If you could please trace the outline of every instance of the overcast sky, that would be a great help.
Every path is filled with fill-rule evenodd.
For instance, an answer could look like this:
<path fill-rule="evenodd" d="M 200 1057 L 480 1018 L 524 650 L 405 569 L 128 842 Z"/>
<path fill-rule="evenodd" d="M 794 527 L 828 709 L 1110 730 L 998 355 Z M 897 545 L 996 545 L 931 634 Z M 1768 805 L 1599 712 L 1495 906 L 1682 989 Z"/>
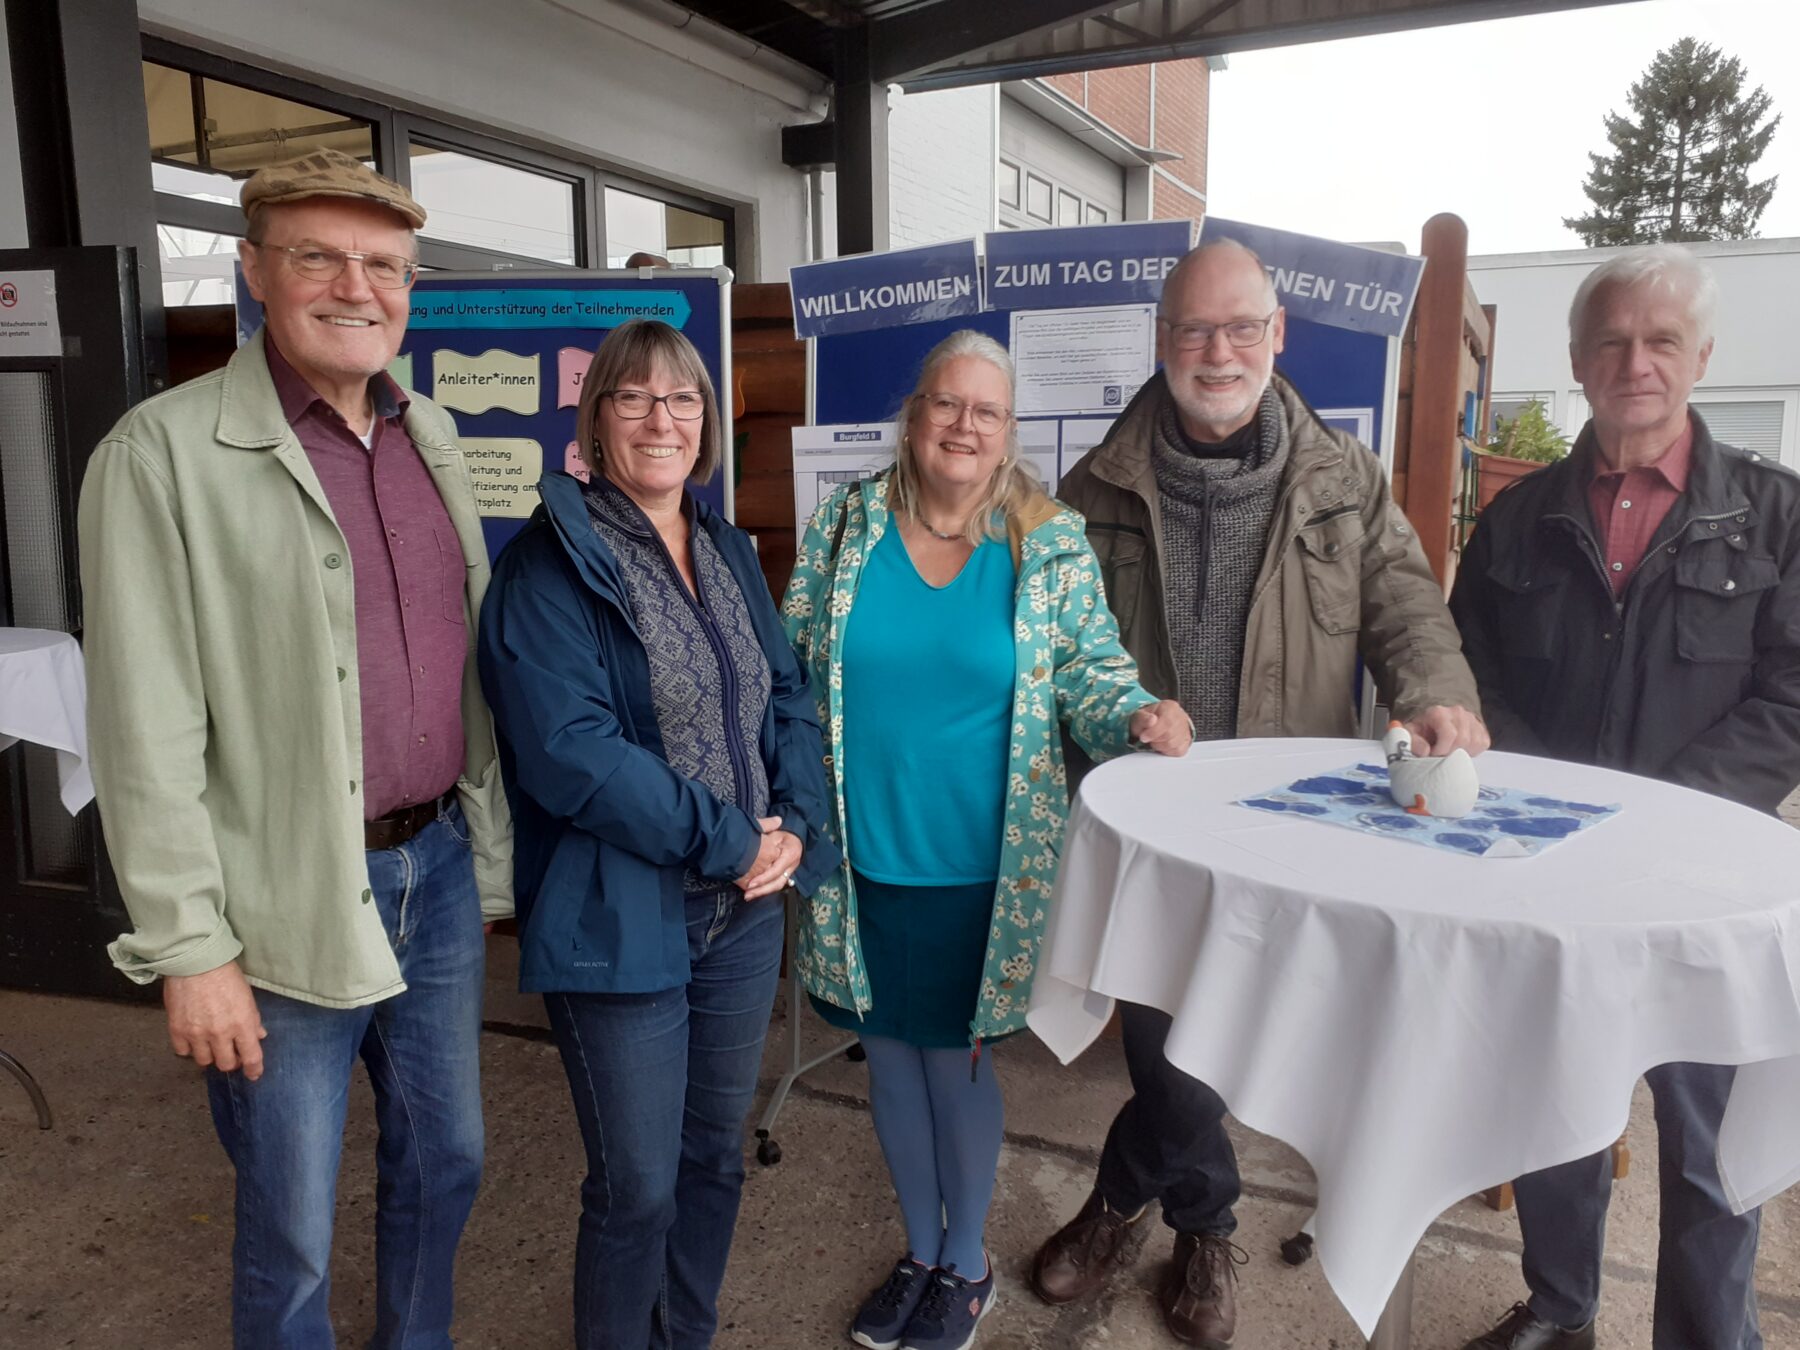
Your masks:
<path fill-rule="evenodd" d="M 1800 0 L 1636 0 L 1570 11 L 1233 55 L 1211 83 L 1208 209 L 1217 215 L 1349 241 L 1393 240 L 1417 250 L 1421 225 L 1437 211 L 1455 211 L 1469 224 L 1471 254 L 1582 247 L 1560 218 L 1586 212 L 1587 152 L 1607 149 L 1602 118 L 1608 110 L 1626 111 L 1626 92 L 1658 51 L 1691 35 L 1744 62 L 1747 89 L 1763 85 L 1784 117 L 1755 177 L 1782 176 L 1757 232 L 1766 238 L 1800 235 Z"/>

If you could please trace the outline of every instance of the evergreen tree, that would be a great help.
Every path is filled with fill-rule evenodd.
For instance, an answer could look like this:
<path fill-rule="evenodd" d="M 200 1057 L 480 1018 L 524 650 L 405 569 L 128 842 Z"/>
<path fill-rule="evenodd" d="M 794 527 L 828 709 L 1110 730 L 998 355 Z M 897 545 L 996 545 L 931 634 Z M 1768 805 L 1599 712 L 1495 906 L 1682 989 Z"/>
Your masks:
<path fill-rule="evenodd" d="M 1590 154 L 1591 168 L 1583 189 L 1594 207 L 1586 216 L 1563 219 L 1589 246 L 1749 238 L 1774 193 L 1776 177 L 1753 183 L 1750 172 L 1768 146 L 1782 118 L 1768 116 L 1772 100 L 1760 86 L 1744 96 L 1742 63 L 1693 38 L 1683 38 L 1657 56 L 1628 92 L 1631 117 L 1608 113 L 1605 126 L 1611 154 Z"/>

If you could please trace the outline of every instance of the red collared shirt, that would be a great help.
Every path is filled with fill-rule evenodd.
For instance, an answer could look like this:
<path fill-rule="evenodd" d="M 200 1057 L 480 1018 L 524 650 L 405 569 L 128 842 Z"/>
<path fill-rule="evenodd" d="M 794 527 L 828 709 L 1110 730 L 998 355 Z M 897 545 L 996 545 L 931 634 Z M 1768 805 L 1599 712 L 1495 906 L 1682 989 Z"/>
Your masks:
<path fill-rule="evenodd" d="M 268 365 L 285 416 L 307 454 L 346 541 L 353 570 L 362 731 L 364 816 L 371 820 L 439 796 L 455 784 L 465 761 L 460 693 L 467 646 L 464 558 L 451 521 L 434 483 L 403 423 L 407 397 L 385 373 L 370 379 L 375 414 L 369 449 L 337 413 L 288 363 L 265 332 Z"/>
<path fill-rule="evenodd" d="M 1660 525 L 1686 488 L 1691 460 L 1693 433 L 1690 421 L 1669 448 L 1653 463 L 1627 471 L 1610 471 L 1596 458 L 1596 470 L 1587 488 L 1590 511 L 1615 599 L 1621 597 Z"/>

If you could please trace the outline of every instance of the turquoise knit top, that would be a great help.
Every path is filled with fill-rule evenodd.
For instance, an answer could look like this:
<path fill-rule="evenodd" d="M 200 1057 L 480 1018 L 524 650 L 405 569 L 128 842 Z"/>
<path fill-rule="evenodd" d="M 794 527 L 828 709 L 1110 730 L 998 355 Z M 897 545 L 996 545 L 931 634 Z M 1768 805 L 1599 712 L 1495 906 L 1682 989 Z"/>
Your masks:
<path fill-rule="evenodd" d="M 865 876 L 895 885 L 951 885 L 995 880 L 1001 852 L 1016 657 L 1013 633 L 1015 572 L 1006 540 L 984 541 L 950 584 L 933 588 L 916 571 L 898 528 L 886 532 L 866 562 L 844 633 L 842 773 L 851 867 Z"/>

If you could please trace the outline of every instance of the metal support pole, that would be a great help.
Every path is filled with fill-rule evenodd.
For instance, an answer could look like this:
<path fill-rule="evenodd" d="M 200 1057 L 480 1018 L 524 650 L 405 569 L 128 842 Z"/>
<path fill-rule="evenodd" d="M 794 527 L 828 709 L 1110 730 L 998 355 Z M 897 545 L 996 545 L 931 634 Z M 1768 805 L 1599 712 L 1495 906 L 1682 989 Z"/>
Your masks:
<path fill-rule="evenodd" d="M 836 128 L 837 254 L 843 256 L 887 249 L 889 241 L 889 159 L 887 85 L 872 81 L 867 28 L 859 25 L 839 30 L 836 40 L 836 69 L 833 99 L 833 122 Z"/>
<path fill-rule="evenodd" d="M 755 1130 L 758 1160 L 767 1166 L 778 1163 L 782 1156 L 780 1144 L 770 1136 L 777 1117 L 793 1085 L 804 1074 L 837 1056 L 859 1050 L 859 1043 L 854 1036 L 803 1062 L 802 1016 L 805 1006 L 805 992 L 801 984 L 796 961 L 798 928 L 797 905 L 802 902 L 790 894 L 786 902 L 787 998 L 787 1028 L 789 1047 L 789 1069 L 777 1082 Z"/>
<path fill-rule="evenodd" d="M 1368 1343 L 1369 1350 L 1408 1350 L 1411 1340 L 1411 1318 L 1413 1295 L 1413 1279 L 1416 1256 L 1416 1252 L 1410 1254 L 1372 1337 Z"/>
<path fill-rule="evenodd" d="M 4 1051 L 0 1051 L 0 1065 L 20 1083 L 32 1101 L 41 1131 L 52 1129 L 53 1120 L 47 1100 L 33 1077 L 15 1057 Z"/>

